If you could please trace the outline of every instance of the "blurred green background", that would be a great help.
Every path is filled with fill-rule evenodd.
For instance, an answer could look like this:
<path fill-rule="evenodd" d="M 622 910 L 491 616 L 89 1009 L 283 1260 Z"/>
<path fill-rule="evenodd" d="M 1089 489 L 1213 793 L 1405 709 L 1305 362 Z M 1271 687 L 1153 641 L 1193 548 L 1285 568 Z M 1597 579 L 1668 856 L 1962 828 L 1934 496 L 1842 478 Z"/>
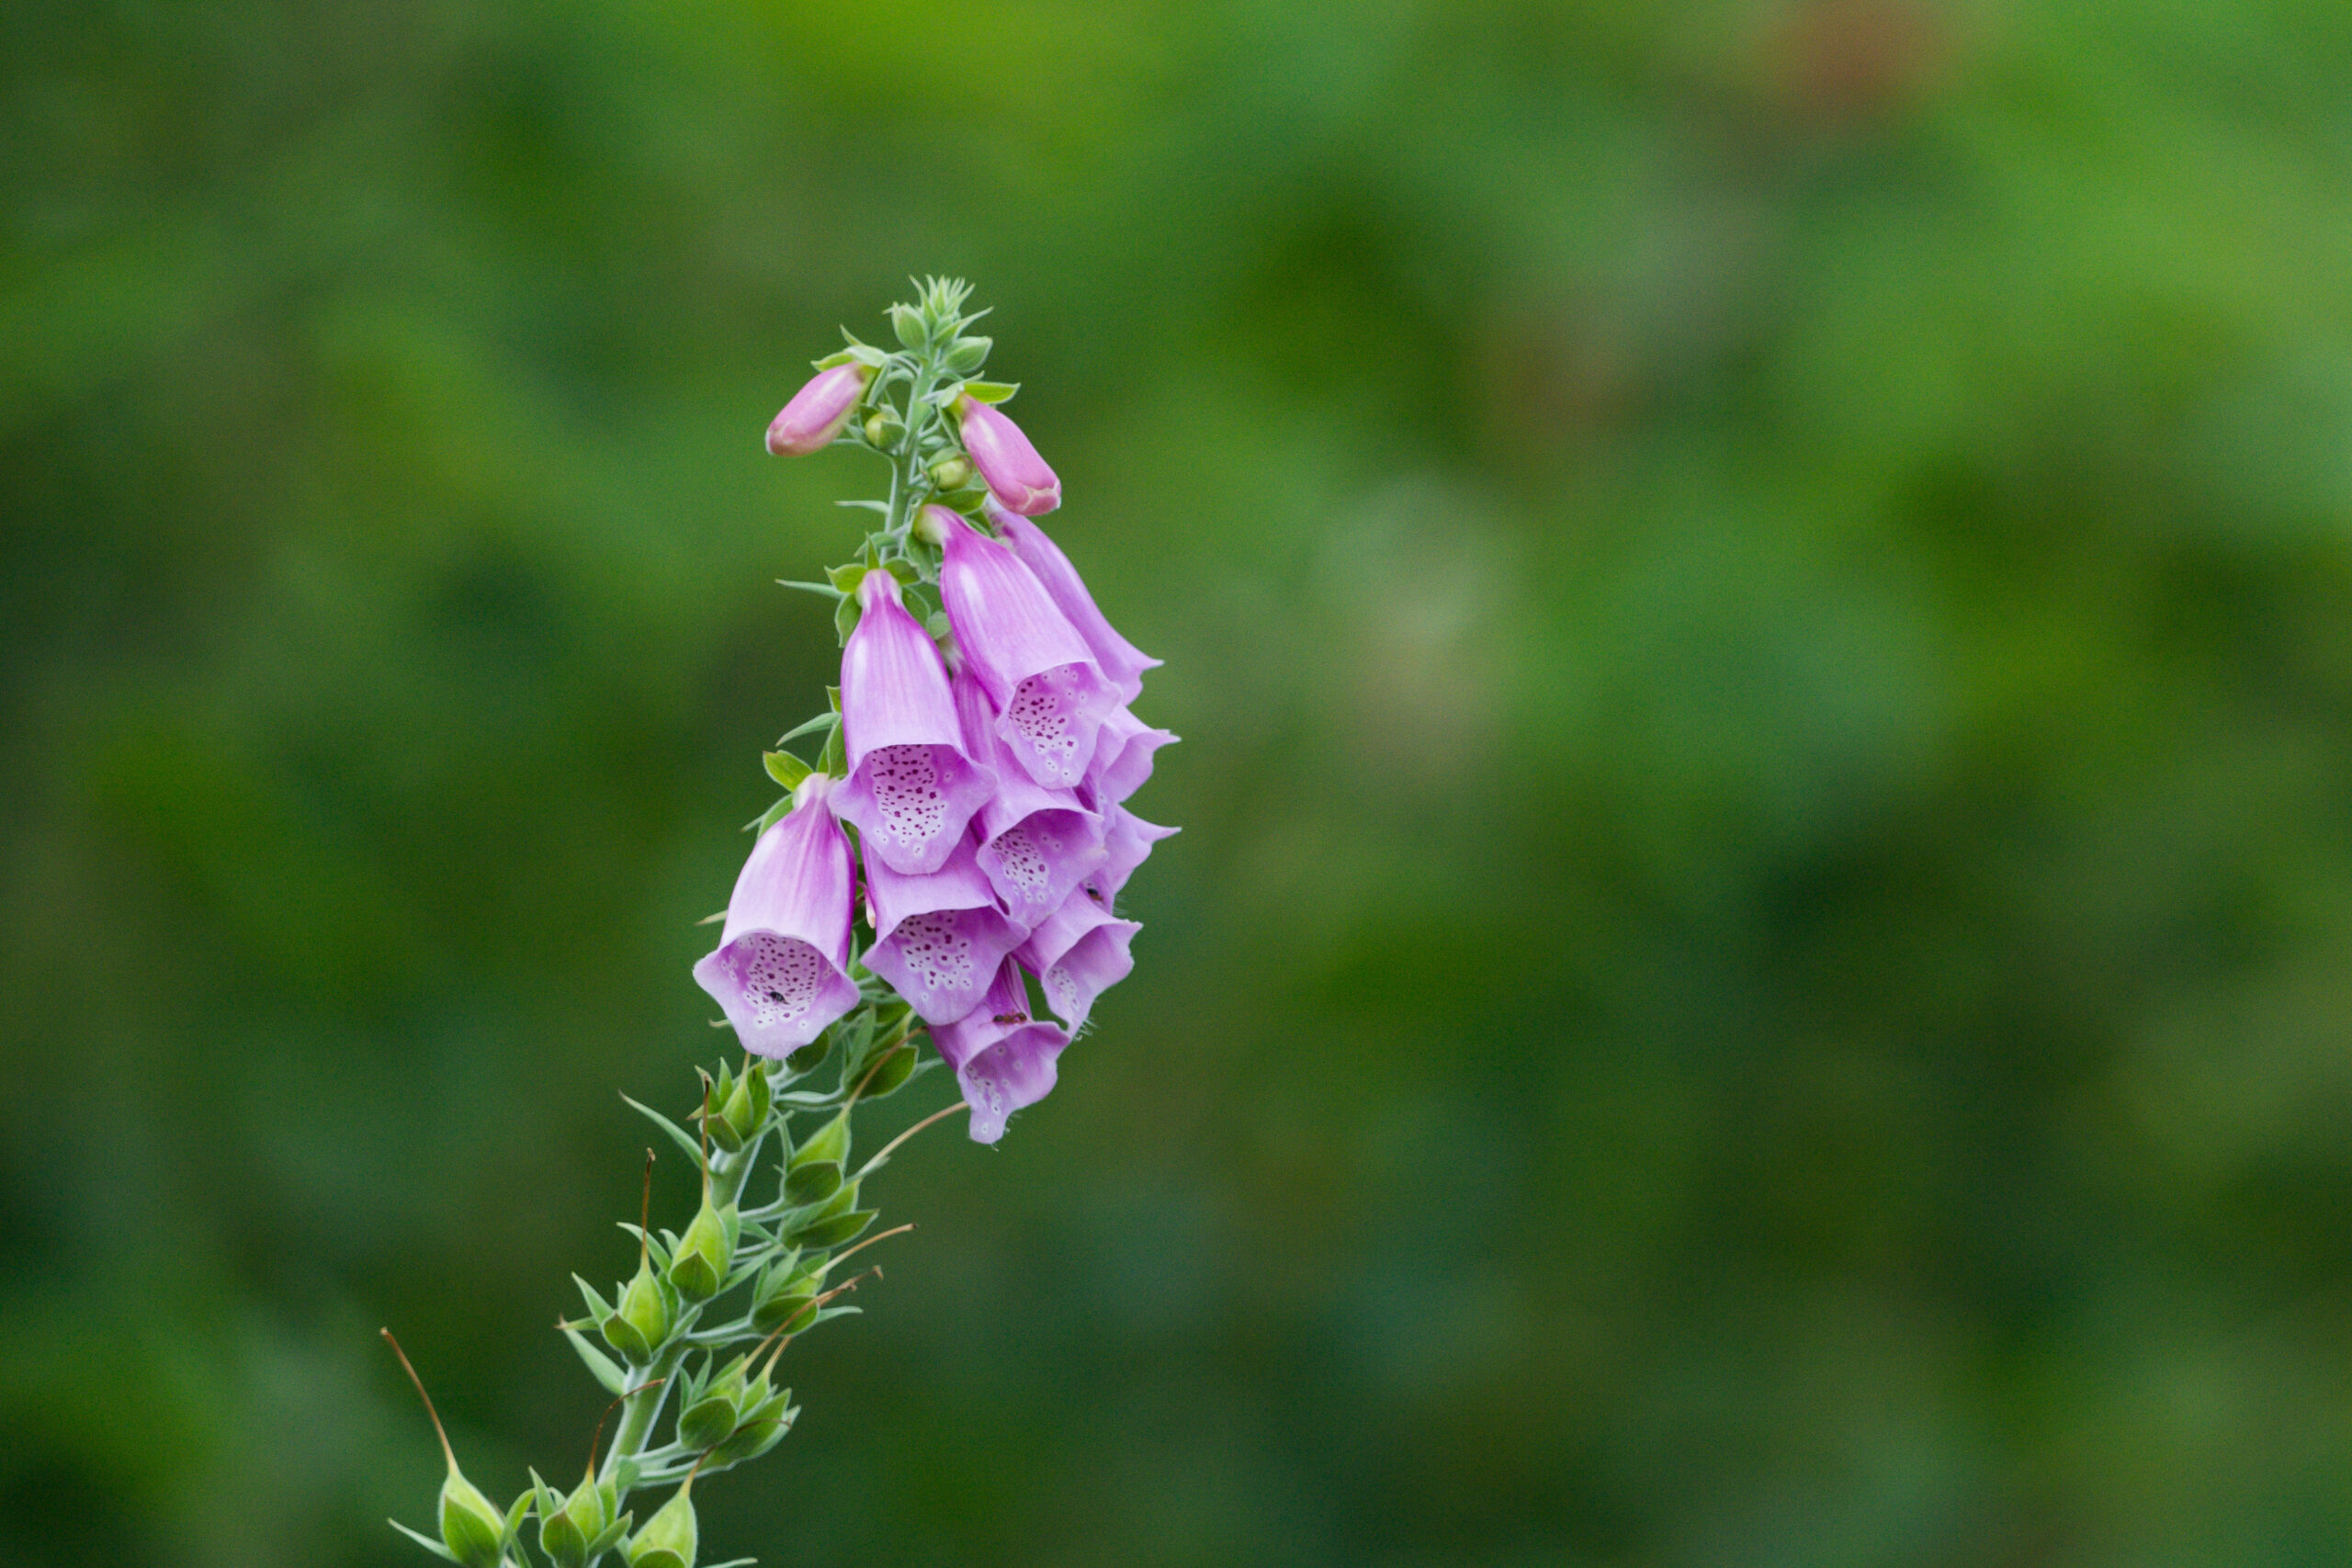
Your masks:
<path fill-rule="evenodd" d="M 644 1134 L 614 1090 L 683 1111 L 719 1044 L 689 973 L 769 790 L 757 751 L 820 703 L 832 648 L 824 606 L 771 585 L 842 554 L 878 465 L 764 457 L 759 433 L 843 322 L 871 337 L 910 272 L 972 276 L 1023 423 L 1067 483 L 1055 530 L 1134 639 L 1167 659 L 1142 708 L 1183 735 L 1136 807 L 1183 828 L 1131 885 L 1140 965 L 998 1151 L 930 1134 L 885 1181 L 889 1279 L 790 1359 L 808 1414 L 784 1450 L 703 1491 L 709 1553 L 779 1563 L 1569 1565 L 2290 1564 L 2352 1558 L 2352 17 L 2339 0 L 1781 0 L 1777 3 L 548 0 L 15 0 L 0 23 L 0 1563 L 413 1565 L 439 1465 L 376 1326 L 399 1328 L 483 1484 L 573 1472 L 601 1399 L 553 1332 L 571 1271 L 622 1275 Z M 669 1160 L 657 1196 L 683 1217 L 692 1184 Z"/>

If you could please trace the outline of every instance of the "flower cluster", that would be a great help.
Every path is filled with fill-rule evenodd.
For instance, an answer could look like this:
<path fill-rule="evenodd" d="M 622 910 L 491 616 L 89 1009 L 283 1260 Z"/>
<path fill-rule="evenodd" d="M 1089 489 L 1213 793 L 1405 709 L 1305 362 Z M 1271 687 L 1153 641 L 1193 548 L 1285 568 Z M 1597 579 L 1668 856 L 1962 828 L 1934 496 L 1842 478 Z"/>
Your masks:
<path fill-rule="evenodd" d="M 888 355 L 858 342 L 826 362 L 769 426 L 769 450 L 797 456 L 841 442 L 891 458 L 893 487 L 859 558 L 812 587 L 835 598 L 844 649 L 833 711 L 797 731 L 828 736 L 816 764 L 772 752 L 769 771 L 792 791 L 767 817 L 732 893 L 719 944 L 694 971 L 749 1051 L 779 1059 L 808 1046 L 859 1007 L 900 998 L 924 1024 L 971 1105 L 970 1135 L 994 1143 L 1012 1111 L 1041 1100 L 1055 1085 L 1058 1059 L 1102 992 L 1129 974 L 1136 924 L 1114 913 L 1121 888 L 1168 829 L 1141 820 L 1125 807 L 1171 735 L 1135 716 L 1144 671 L 1158 666 L 1111 626 L 1068 557 L 1035 519 L 1060 505 L 1060 480 L 1000 406 L 1015 389 L 971 379 L 989 344 L 967 333 L 962 285 L 934 283 L 891 315 L 904 351 Z"/>
<path fill-rule="evenodd" d="M 795 456 L 842 442 L 888 457 L 892 486 L 857 558 L 803 587 L 832 598 L 844 649 L 831 708 L 778 742 L 822 735 L 814 762 L 779 748 L 765 762 L 786 794 L 763 817 L 726 912 L 720 943 L 694 971 L 752 1056 L 706 1074 L 695 1133 L 649 1106 L 636 1105 L 700 1170 L 700 1204 L 682 1234 L 651 1225 L 650 1151 L 634 1275 L 605 1294 L 575 1274 L 587 1315 L 556 1324 L 612 1401 L 590 1445 L 586 1472 L 569 1494 L 537 1476 L 503 1508 L 464 1476 L 445 1433 L 437 1537 L 394 1526 L 458 1568 L 592 1568 L 616 1555 L 632 1568 L 696 1568 L 701 1542 L 693 1487 L 775 1447 L 798 1412 L 774 1375 L 787 1347 L 820 1325 L 857 1310 L 837 1301 L 880 1269 L 849 1275 L 846 1260 L 911 1225 L 876 1232 L 869 1181 L 909 1137 L 964 1110 L 976 1140 L 996 1142 L 1010 1113 L 1044 1097 L 1098 995 L 1129 973 L 1136 923 L 1116 918 L 1113 904 L 1154 842 L 1171 832 L 1125 810 L 1170 736 L 1132 714 L 1149 660 L 1111 628 L 1069 559 L 1034 520 L 1059 505 L 1059 480 L 999 405 L 1016 389 L 972 379 L 990 344 L 967 333 L 963 285 L 935 282 L 890 313 L 900 352 L 856 343 L 825 362 L 769 427 L 769 450 Z M 938 1063 L 918 1057 L 917 1026 L 924 1027 L 966 1094 L 853 1164 L 854 1119 Z M 630 1495 L 656 1485 L 676 1489 L 639 1524 Z M 665 1442 L 659 1424 L 674 1393 L 676 1412 Z"/>

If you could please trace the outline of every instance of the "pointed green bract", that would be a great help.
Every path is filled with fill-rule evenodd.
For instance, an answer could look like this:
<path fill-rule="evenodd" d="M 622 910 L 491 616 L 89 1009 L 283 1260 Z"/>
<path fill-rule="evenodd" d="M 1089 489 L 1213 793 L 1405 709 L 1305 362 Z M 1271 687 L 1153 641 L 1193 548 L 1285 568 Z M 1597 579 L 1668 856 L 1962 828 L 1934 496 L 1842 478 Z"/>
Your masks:
<path fill-rule="evenodd" d="M 691 1475 L 674 1496 L 649 1519 L 626 1549 L 630 1568 L 694 1568 L 698 1549 L 698 1521 L 690 1498 Z"/>

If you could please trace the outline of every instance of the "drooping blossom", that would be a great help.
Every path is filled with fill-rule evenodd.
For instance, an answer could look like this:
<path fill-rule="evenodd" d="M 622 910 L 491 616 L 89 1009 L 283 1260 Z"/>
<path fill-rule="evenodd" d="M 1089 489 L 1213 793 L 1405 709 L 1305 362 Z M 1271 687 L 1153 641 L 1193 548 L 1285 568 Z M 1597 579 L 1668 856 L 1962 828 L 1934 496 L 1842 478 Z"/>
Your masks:
<path fill-rule="evenodd" d="M 1123 702 L 1132 704 L 1140 694 L 1143 672 L 1164 662 L 1144 654 L 1111 626 L 1065 553 L 1035 523 L 1001 506 L 989 505 L 988 515 L 1015 556 L 1027 566 L 1091 650 L 1102 672 L 1117 689 Z"/>
<path fill-rule="evenodd" d="M 859 1001 L 858 987 L 848 978 L 853 894 L 850 848 L 827 803 L 831 779 L 818 773 L 801 783 L 787 815 L 762 834 L 739 875 L 728 909 L 719 947 L 695 965 L 695 978 L 718 1003 L 745 1049 L 766 1056 L 782 1056 L 809 1043 Z"/>
<path fill-rule="evenodd" d="M 1126 706 L 1123 705 L 1107 714 L 1098 731 L 1096 750 L 1087 770 L 1084 789 L 1097 807 L 1123 802 L 1142 786 L 1151 774 L 1156 750 L 1180 739 L 1169 731 L 1144 725 Z"/>
<path fill-rule="evenodd" d="M 995 713 L 984 691 L 967 664 L 959 668 L 950 682 L 968 749 L 991 760 L 999 783 L 997 792 L 982 804 L 974 819 L 978 863 L 1011 916 L 1027 929 L 1051 914 L 1106 858 L 1101 816 L 1086 808 L 1074 791 L 1039 786 L 1010 755 L 995 727 Z"/>
<path fill-rule="evenodd" d="M 1001 1137 L 1011 1112 L 1041 1100 L 1055 1087 L 1058 1055 L 1070 1040 L 1064 1029 L 1030 1016 L 1027 991 L 1018 965 L 1009 957 L 1001 964 L 980 1004 L 959 1021 L 933 1027 L 931 1033 L 942 1055 L 955 1071 L 970 1108 L 969 1131 L 974 1141 L 993 1144 Z"/>
<path fill-rule="evenodd" d="M 1026 517 L 1055 511 L 1061 500 L 1059 479 L 1019 427 L 998 409 L 967 395 L 958 399 L 955 406 L 964 445 L 988 487 L 1005 508 Z"/>
<path fill-rule="evenodd" d="M 957 644 L 997 711 L 993 728 L 1033 782 L 1051 788 L 1072 788 L 1084 780 L 1103 719 L 1119 705 L 1119 696 L 1085 642 L 1032 573 L 1003 544 L 984 536 L 957 513 L 932 505 L 922 513 L 924 532 L 942 545 L 941 592 Z"/>
<path fill-rule="evenodd" d="M 804 456 L 820 449 L 832 441 L 855 411 L 874 373 L 873 368 L 853 362 L 821 371 L 799 389 L 770 423 L 766 436 L 767 450 L 776 456 Z"/>
<path fill-rule="evenodd" d="M 925 875 L 902 875 L 869 849 L 865 862 L 866 888 L 876 941 L 863 953 L 863 963 L 891 985 L 928 1024 L 947 1024 L 962 1018 L 978 1006 L 1004 956 L 1025 939 L 1026 928 L 1000 910 L 991 884 L 978 864 L 972 841 L 959 838 L 955 852 L 940 870 Z"/>
<path fill-rule="evenodd" d="M 1105 859 L 1086 884 L 1106 898 L 1114 897 L 1136 870 L 1149 854 L 1153 844 L 1181 830 L 1141 820 L 1118 804 L 1107 807 L 1102 814 Z"/>
<path fill-rule="evenodd" d="M 836 812 L 859 829 L 866 852 L 899 872 L 916 875 L 938 871 L 957 845 L 973 814 L 997 787 L 994 770 L 967 749 L 944 667 L 931 637 L 903 606 L 898 583 L 888 570 L 871 570 L 860 581 L 856 592 L 863 613 L 843 650 L 841 690 L 846 777 L 831 796 Z"/>
<path fill-rule="evenodd" d="M 1032 931 L 1015 955 L 1039 977 L 1049 1006 L 1073 1035 L 1082 1027 L 1097 995 L 1128 976 L 1134 966 L 1129 945 L 1141 925 L 1114 918 L 1107 907 L 1107 897 L 1091 884 L 1073 892 L 1062 906 Z"/>

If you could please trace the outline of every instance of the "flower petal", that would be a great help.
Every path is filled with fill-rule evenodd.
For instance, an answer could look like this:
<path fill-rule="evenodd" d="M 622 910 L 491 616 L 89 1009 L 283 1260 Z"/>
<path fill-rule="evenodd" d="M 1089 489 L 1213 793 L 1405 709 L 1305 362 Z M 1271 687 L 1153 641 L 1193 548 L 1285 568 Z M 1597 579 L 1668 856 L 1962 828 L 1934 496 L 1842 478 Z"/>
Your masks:
<path fill-rule="evenodd" d="M 1015 955 L 1039 977 L 1049 1006 L 1073 1033 L 1082 1028 L 1095 998 L 1133 971 L 1130 942 L 1141 925 L 1114 918 L 1091 887 L 1076 891 L 1063 906 L 1035 930 Z"/>

